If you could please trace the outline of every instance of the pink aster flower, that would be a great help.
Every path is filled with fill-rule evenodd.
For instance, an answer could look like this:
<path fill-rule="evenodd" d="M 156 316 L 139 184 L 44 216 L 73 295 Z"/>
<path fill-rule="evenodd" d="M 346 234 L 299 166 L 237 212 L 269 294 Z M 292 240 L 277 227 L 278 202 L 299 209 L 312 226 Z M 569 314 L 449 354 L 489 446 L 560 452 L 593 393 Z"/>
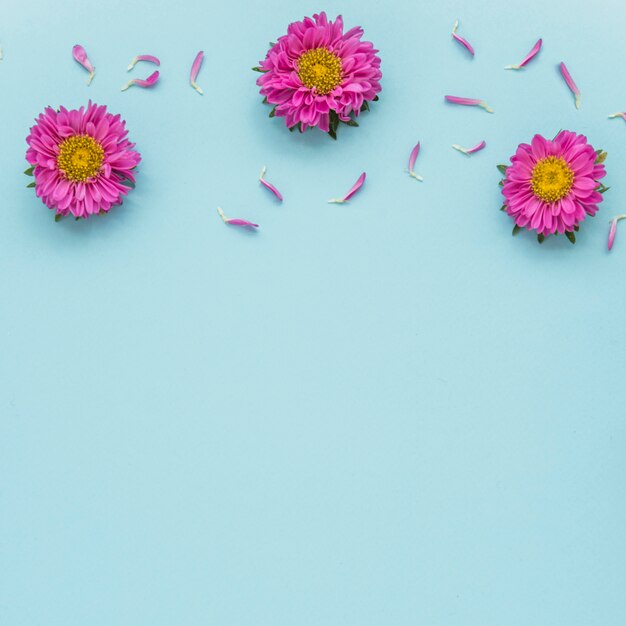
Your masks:
<path fill-rule="evenodd" d="M 557 233 L 565 234 L 574 244 L 575 240 L 574 233 L 587 215 L 594 216 L 607 188 L 599 182 L 606 174 L 603 163 L 606 157 L 605 152 L 595 150 L 587 141 L 587 137 L 568 131 L 561 131 L 552 141 L 536 134 L 530 144 L 521 144 L 511 159 L 511 166 L 498 166 L 504 174 L 502 193 L 505 198 L 504 210 L 515 220 L 514 233 L 521 228 L 536 231 L 540 242 L 547 236 Z"/>
<path fill-rule="evenodd" d="M 353 126 L 358 125 L 353 118 L 369 108 L 369 102 L 379 99 L 377 95 L 381 90 L 380 81 L 382 76 L 377 51 L 370 42 L 362 41 L 363 31 L 359 26 L 344 33 L 342 16 L 338 16 L 334 22 L 327 19 L 325 12 L 289 25 L 286 35 L 282 36 L 270 49 L 258 68 L 253 68 L 263 74 L 257 81 L 261 93 L 274 108 L 269 116 L 285 117 L 286 126 L 293 130 L 297 126 L 301 132 L 310 127 L 317 127 L 336 138 L 336 131 L 340 122 Z"/>
<path fill-rule="evenodd" d="M 122 199 L 134 185 L 134 168 L 139 164 L 141 157 L 127 137 L 125 123 L 119 116 L 108 113 L 106 107 L 90 103 L 77 110 L 68 110 L 62 107 L 57 111 L 49 107 L 38 117 L 27 138 L 28 148 L 25 159 L 32 165 L 36 195 L 60 217 L 71 213 L 77 218 L 108 211 L 113 206 L 122 203 Z"/>

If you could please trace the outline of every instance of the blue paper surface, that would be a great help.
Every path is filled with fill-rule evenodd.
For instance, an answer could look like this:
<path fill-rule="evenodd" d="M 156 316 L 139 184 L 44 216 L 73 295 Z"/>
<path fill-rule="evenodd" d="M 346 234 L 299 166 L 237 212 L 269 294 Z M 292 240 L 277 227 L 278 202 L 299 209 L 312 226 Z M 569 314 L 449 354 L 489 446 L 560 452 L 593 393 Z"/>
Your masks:
<path fill-rule="evenodd" d="M 605 251 L 610 217 L 625 212 L 626 123 L 606 116 L 626 108 L 622 2 L 373 2 L 195 2 L 2 0 L 0 28 L 1 199 L 0 252 L 0 623 L 7 626 L 154 626 L 218 624 L 222 626 L 451 626 L 622 626 L 626 612 L 626 467 L 624 419 L 626 228 L 622 222 L 612 254 Z M 289 23 L 322 9 L 364 29 L 382 55 L 383 92 L 357 128 L 341 128 L 337 143 L 318 132 L 291 134 L 261 103 L 252 68 Z M 106 217 L 56 223 L 23 176 L 27 129 L 45 105 L 79 107 L 90 98 L 124 117 L 143 158 L 135 191 Z M 513 239 L 511 220 L 502 212 L 497 167 L 536 132 L 551 136 L 563 128 L 579 131 L 609 153 L 606 200 L 597 216 L 584 222 L 574 247 L 563 236 L 540 245 L 525 232 Z M 154 89 L 121 91 L 129 61 L 140 53 L 161 57 L 161 80 Z M 73 43 L 83 44 L 97 70 L 93 84 L 70 55 Z M 215 207 L 262 225 L 256 234 L 223 225 Z M 496 113 L 444 104 L 445 94 L 483 98 Z M 583 93 L 579 112 L 556 66 L 564 60 Z M 541 35 L 545 47 L 524 72 L 505 72 L 504 65 L 518 63 Z M 200 48 L 207 54 L 198 81 L 206 93 L 200 97 L 188 84 L 190 65 Z M 326 202 L 345 193 L 363 170 L 369 175 L 363 189 L 345 206 Z M 474 60 L 449 36 L 455 18 L 477 52 Z M 410 149 L 423 142 L 416 168 L 426 181 L 418 183 L 405 173 Z M 256 180 L 261 166 L 286 198 L 281 205 Z M 450 145 L 473 146 L 484 138 L 487 148 L 468 159 Z M 132 76 L 148 76 L 154 67 L 139 63 Z"/>

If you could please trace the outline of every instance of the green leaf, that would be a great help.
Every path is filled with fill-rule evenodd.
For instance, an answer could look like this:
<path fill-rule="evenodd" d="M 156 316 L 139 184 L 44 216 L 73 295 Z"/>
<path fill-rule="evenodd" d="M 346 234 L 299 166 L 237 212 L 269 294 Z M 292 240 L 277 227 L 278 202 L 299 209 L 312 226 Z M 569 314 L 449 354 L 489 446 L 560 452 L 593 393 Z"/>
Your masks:
<path fill-rule="evenodd" d="M 34 168 L 34 166 L 31 166 L 24 171 L 24 174 L 28 176 L 33 176 Z"/>
<path fill-rule="evenodd" d="M 277 107 L 275 107 L 270 111 L 269 116 L 269 118 L 274 118 L 276 114 L 276 111 Z"/>
<path fill-rule="evenodd" d="M 595 163 L 598 164 L 604 163 L 608 155 L 608 153 L 604 151 L 600 150 L 599 150 L 595 153 L 597 153 L 597 157 Z"/>
<path fill-rule="evenodd" d="M 542 234 L 538 234 L 537 237 L 538 242 L 542 245 L 545 240 L 545 236 Z"/>
<path fill-rule="evenodd" d="M 573 244 L 577 243 L 576 242 L 576 238 L 574 232 L 570 231 L 565 231 L 565 234 L 569 241 Z"/>
<path fill-rule="evenodd" d="M 513 236 L 515 236 L 521 231 L 521 227 L 517 225 L 516 224 L 513 228 L 512 233 Z"/>
<path fill-rule="evenodd" d="M 56 213 L 54 217 L 54 221 L 58 223 L 64 217 L 62 216 L 64 215 Z"/>
<path fill-rule="evenodd" d="M 353 127 L 357 127 L 360 125 L 354 120 L 350 120 L 346 122 L 345 122 L 347 126 Z"/>
<path fill-rule="evenodd" d="M 499 164 L 501 165 L 497 165 L 497 169 L 504 175 L 505 175 L 507 170 L 507 166 L 503 164 Z"/>
<path fill-rule="evenodd" d="M 36 184 L 34 181 L 30 183 L 25 187 L 30 188 L 35 188 Z"/>

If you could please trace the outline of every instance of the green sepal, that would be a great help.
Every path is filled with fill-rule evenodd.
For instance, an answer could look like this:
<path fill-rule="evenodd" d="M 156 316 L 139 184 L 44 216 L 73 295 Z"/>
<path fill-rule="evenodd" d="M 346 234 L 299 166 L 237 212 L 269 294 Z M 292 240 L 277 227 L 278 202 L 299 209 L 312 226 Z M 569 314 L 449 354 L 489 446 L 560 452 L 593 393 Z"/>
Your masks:
<path fill-rule="evenodd" d="M 262 103 L 264 104 L 268 104 L 268 100 L 267 97 L 264 97 Z"/>
<path fill-rule="evenodd" d="M 574 232 L 570 231 L 565 231 L 565 235 L 569 241 L 573 244 L 577 243 L 576 242 L 576 238 Z"/>
<path fill-rule="evenodd" d="M 574 229 L 577 233 L 579 230 L 579 225 L 575 225 L 574 228 Z"/>
<path fill-rule="evenodd" d="M 513 236 L 515 236 L 521 231 L 521 227 L 517 225 L 516 224 L 513 228 L 512 233 Z"/>
<path fill-rule="evenodd" d="M 542 234 L 538 234 L 537 237 L 538 243 L 542 245 L 545 240 L 545 236 Z"/>
<path fill-rule="evenodd" d="M 36 184 L 34 181 L 30 183 L 25 187 L 30 188 L 35 188 Z"/>
<path fill-rule="evenodd" d="M 328 134 L 333 140 L 337 140 L 337 135 L 335 130 L 331 128 L 330 128 L 328 132 Z"/>
<path fill-rule="evenodd" d="M 56 213 L 54 216 L 54 220 L 57 224 L 64 216 L 62 214 Z"/>
<path fill-rule="evenodd" d="M 377 95 L 375 96 L 374 97 L 372 101 L 376 102 L 377 101 L 379 100 L 379 96 Z"/>
<path fill-rule="evenodd" d="M 350 120 L 344 123 L 347 124 L 345 125 L 352 127 L 357 127 L 360 125 L 354 120 Z"/>
<path fill-rule="evenodd" d="M 131 189 L 135 189 L 136 185 L 135 184 L 132 180 L 128 179 L 123 179 L 125 180 L 120 181 L 122 185 Z"/>
<path fill-rule="evenodd" d="M 597 156 L 595 163 L 598 164 L 604 163 L 608 155 L 609 154 L 605 151 L 601 150 L 597 150 L 596 152 Z"/>
<path fill-rule="evenodd" d="M 504 185 L 505 180 L 500 180 L 498 184 L 499 184 L 500 187 L 503 187 Z"/>
<path fill-rule="evenodd" d="M 604 185 L 605 184 L 600 184 L 600 185 L 597 189 L 598 192 L 602 194 L 603 194 L 611 188 Z"/>
<path fill-rule="evenodd" d="M 507 169 L 508 169 L 506 165 L 502 164 L 498 164 L 500 165 L 497 165 L 497 169 L 504 175 L 506 174 Z"/>
<path fill-rule="evenodd" d="M 361 107 L 360 112 L 368 111 L 370 110 L 369 103 L 366 101 L 364 101 Z"/>
<path fill-rule="evenodd" d="M 298 125 L 294 125 L 290 127 L 288 127 L 288 128 L 290 132 L 294 132 L 297 126 Z"/>
<path fill-rule="evenodd" d="M 257 66 L 256 67 L 252 67 L 251 70 L 257 72 L 261 73 L 265 73 L 267 71 Z"/>
<path fill-rule="evenodd" d="M 276 111 L 277 107 L 275 107 L 270 111 L 269 116 L 269 118 L 274 118 L 276 114 Z"/>
<path fill-rule="evenodd" d="M 34 166 L 31 166 L 24 171 L 24 174 L 28 176 L 33 176 L 34 174 Z"/>
<path fill-rule="evenodd" d="M 270 49 L 274 47 L 276 44 L 276 42 L 269 42 L 269 47 Z"/>
<path fill-rule="evenodd" d="M 500 211 L 501 211 L 505 212 L 507 207 L 506 203 L 505 205 L 504 203 L 500 209 Z"/>

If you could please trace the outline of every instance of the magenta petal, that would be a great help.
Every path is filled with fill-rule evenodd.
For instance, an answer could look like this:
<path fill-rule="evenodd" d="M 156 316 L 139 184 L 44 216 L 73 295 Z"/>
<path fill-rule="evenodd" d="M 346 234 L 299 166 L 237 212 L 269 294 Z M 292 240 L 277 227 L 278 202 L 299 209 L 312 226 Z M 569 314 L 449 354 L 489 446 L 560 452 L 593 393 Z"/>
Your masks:
<path fill-rule="evenodd" d="M 128 82 L 122 89 L 123 91 L 134 85 L 143 88 L 149 88 L 154 86 L 158 81 L 160 75 L 158 69 L 146 79 L 134 79 Z"/>
<path fill-rule="evenodd" d="M 458 24 L 459 26 L 459 21 L 457 20 L 454 25 L 452 31 L 452 37 L 459 43 L 473 56 L 475 55 L 475 51 L 469 42 L 464 38 L 457 34 Z"/>
<path fill-rule="evenodd" d="M 279 201 L 283 202 L 283 196 L 274 185 L 265 180 L 264 176 L 267 168 L 263 167 L 260 174 L 259 179 L 260 183 L 269 190 L 277 197 Z"/>
<path fill-rule="evenodd" d="M 202 95 L 203 91 L 196 83 L 197 78 L 203 61 L 204 55 L 204 51 L 199 51 L 195 58 L 191 68 L 190 77 L 190 84 L 198 93 Z"/>
<path fill-rule="evenodd" d="M 611 250 L 613 246 L 617 228 L 617 222 L 618 222 L 617 218 L 611 221 L 611 223 L 608 240 L 608 248 L 609 252 Z"/>
<path fill-rule="evenodd" d="M 129 71 L 133 69 L 135 65 L 139 62 L 149 62 L 154 64 L 160 67 L 160 60 L 156 57 L 152 55 L 138 55 L 132 60 L 127 69 Z"/>
<path fill-rule="evenodd" d="M 528 54 L 524 58 L 518 65 L 510 65 L 505 67 L 505 69 L 511 69 L 515 70 L 520 69 L 524 67 L 538 54 L 541 49 L 542 45 L 542 39 L 540 38 L 535 44 Z"/>
<path fill-rule="evenodd" d="M 90 76 L 87 82 L 88 86 L 90 84 L 95 74 L 95 69 L 89 60 L 86 53 L 85 49 L 81 45 L 77 44 L 73 46 L 72 53 L 74 59 L 82 66 L 88 71 L 90 72 Z"/>
<path fill-rule="evenodd" d="M 444 98 L 447 102 L 454 104 L 465 106 L 478 106 L 484 108 L 488 112 L 493 113 L 493 110 L 483 101 L 478 99 L 446 95 Z"/>
<path fill-rule="evenodd" d="M 409 163 L 409 172 L 413 172 L 415 163 L 420 150 L 420 142 L 418 142 L 413 149 L 410 154 Z"/>
<path fill-rule="evenodd" d="M 246 220 L 235 218 L 231 218 L 233 219 L 227 219 L 226 222 L 227 223 L 231 225 L 249 227 L 253 228 L 257 228 L 260 226 L 259 225 Z"/>
<path fill-rule="evenodd" d="M 364 171 L 355 183 L 348 192 L 343 198 L 338 200 L 334 199 L 329 201 L 329 203 L 343 203 L 347 202 L 350 198 L 356 194 L 363 185 L 365 181 L 366 177 L 366 173 Z"/>
<path fill-rule="evenodd" d="M 560 71 L 568 87 L 572 93 L 575 97 L 575 102 L 576 108 L 580 108 L 581 93 L 579 89 L 571 76 L 571 75 L 564 62 L 561 62 L 559 66 Z"/>

